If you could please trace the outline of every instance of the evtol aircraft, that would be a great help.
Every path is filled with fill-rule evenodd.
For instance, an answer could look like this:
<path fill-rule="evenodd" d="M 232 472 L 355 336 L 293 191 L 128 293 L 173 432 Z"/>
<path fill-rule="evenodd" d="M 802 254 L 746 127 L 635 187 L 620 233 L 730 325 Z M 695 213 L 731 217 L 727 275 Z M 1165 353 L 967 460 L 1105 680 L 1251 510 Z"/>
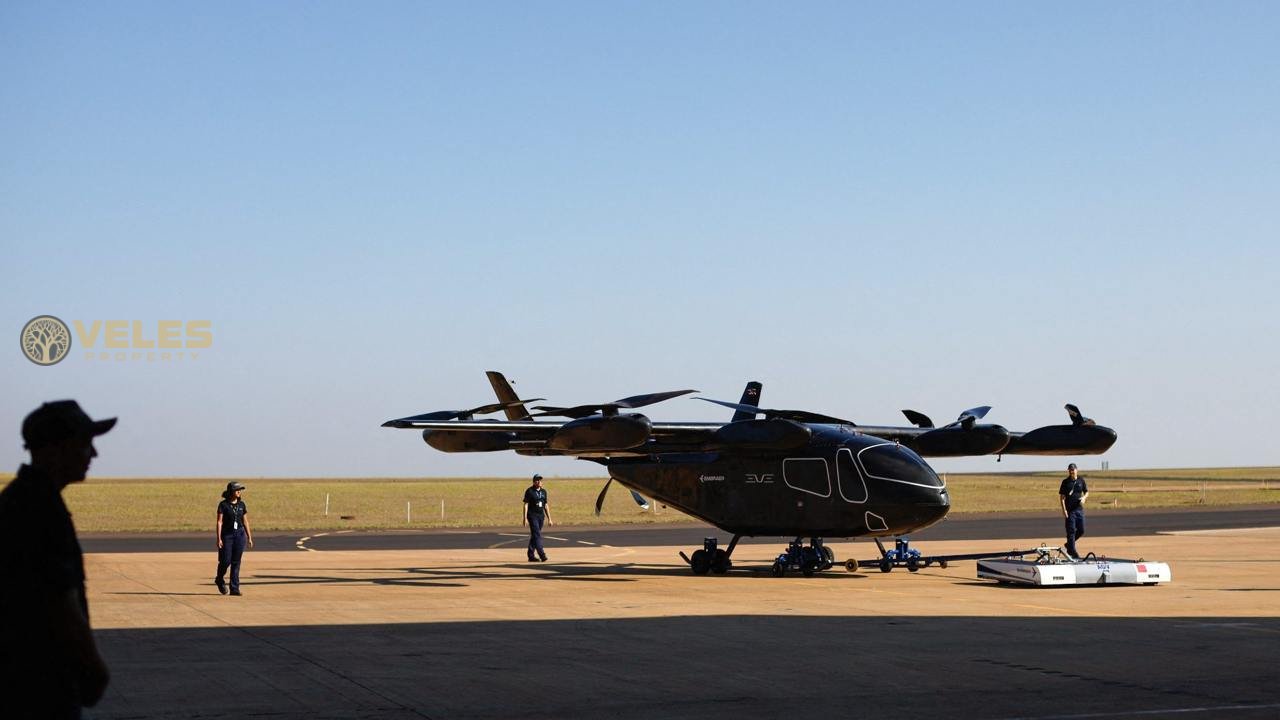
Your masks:
<path fill-rule="evenodd" d="M 835 560 L 822 538 L 888 537 L 901 537 L 939 522 L 951 509 L 947 487 L 923 458 L 987 455 L 1100 455 L 1115 443 L 1118 433 L 1083 416 L 1075 405 L 1066 405 L 1070 423 L 1014 433 L 999 425 L 980 423 L 991 407 L 983 406 L 964 411 L 955 421 L 937 428 L 927 415 L 904 409 L 911 426 L 870 426 L 811 411 L 760 408 L 761 383 L 750 381 L 738 403 L 698 398 L 735 410 L 729 422 L 663 422 L 632 411 L 696 391 L 682 390 L 638 395 L 604 403 L 566 407 L 526 405 L 543 399 L 521 400 L 501 372 L 487 372 L 498 402 L 465 410 L 445 410 L 388 420 L 383 427 L 418 429 L 427 445 L 442 452 L 512 451 L 529 456 L 569 456 L 596 462 L 608 469 L 609 478 L 596 501 L 597 515 L 610 485 L 616 480 L 643 502 L 638 493 L 710 523 L 732 536 L 728 548 L 720 548 L 713 537 L 686 559 L 695 574 L 728 572 L 733 551 L 742 537 L 783 536 L 796 538 L 773 566 L 775 575 L 796 567 L 807 575 L 831 567 Z M 475 419 L 475 415 L 504 412 L 507 420 Z"/>

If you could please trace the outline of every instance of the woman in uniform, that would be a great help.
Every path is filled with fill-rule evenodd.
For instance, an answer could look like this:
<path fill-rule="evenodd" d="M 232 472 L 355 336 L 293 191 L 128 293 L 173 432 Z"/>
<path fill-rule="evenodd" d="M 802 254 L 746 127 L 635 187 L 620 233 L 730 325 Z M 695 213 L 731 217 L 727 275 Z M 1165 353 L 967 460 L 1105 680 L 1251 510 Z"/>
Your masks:
<path fill-rule="evenodd" d="M 247 546 L 253 548 L 253 540 L 247 517 L 247 508 L 241 497 L 245 486 L 236 482 L 230 482 L 222 495 L 223 499 L 219 504 L 217 509 L 216 530 L 219 561 L 215 583 L 220 593 L 227 594 L 228 590 L 223 578 L 229 566 L 231 572 L 230 583 L 230 595 L 241 596 L 239 574 L 242 555 Z"/>

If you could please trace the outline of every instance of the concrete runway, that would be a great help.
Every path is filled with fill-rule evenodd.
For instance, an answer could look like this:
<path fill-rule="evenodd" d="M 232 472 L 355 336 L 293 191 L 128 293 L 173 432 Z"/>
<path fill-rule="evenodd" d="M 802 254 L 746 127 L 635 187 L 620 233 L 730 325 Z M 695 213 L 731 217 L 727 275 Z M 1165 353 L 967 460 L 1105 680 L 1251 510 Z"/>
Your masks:
<path fill-rule="evenodd" d="M 518 527 L 465 530 L 319 531 L 258 533 L 254 536 L 259 550 L 286 550 L 298 547 L 315 550 L 480 549 L 522 545 L 527 533 Z M 1177 530 L 1213 529 L 1280 525 L 1280 505 L 1213 507 L 1090 512 L 1087 529 L 1094 535 L 1146 535 Z M 619 547 L 674 546 L 689 548 L 701 546 L 703 537 L 716 536 L 726 545 L 729 537 L 722 531 L 702 523 L 650 526 L 546 527 L 549 548 L 604 544 Z M 1038 537 L 1043 541 L 1055 543 L 1061 541 L 1062 521 L 1055 513 L 1025 513 L 952 515 L 939 524 L 911 536 L 913 542 L 927 543 L 934 540 L 1017 539 Z M 85 552 L 164 552 L 209 550 L 213 542 L 212 529 L 206 533 L 158 534 L 103 534 L 82 536 L 81 542 Z M 786 539 L 764 537 L 743 539 L 742 543 L 785 547 Z"/>
<path fill-rule="evenodd" d="M 1148 534 L 1089 537 L 1088 549 L 1116 556 L 1139 556 L 1171 563 L 1174 583 L 1161 587 L 1012 588 L 976 580 L 972 561 L 912 574 L 833 570 L 812 578 L 771 578 L 765 572 L 778 543 L 741 545 L 735 557 L 740 567 L 725 577 L 694 577 L 675 557 L 681 545 L 561 545 L 549 563 L 525 563 L 521 547 L 389 550 L 254 550 L 245 556 L 244 598 L 220 597 L 211 584 L 213 552 L 92 552 L 86 557 L 93 622 L 115 679 L 91 718 L 590 718 L 894 717 L 1019 718 L 1280 717 L 1280 687 L 1274 678 L 1280 651 L 1280 522 L 1267 527 L 1212 529 L 1193 527 Z M 935 554 L 995 550 L 1054 538 L 930 539 Z M 835 543 L 837 557 L 864 556 L 870 544 Z"/>

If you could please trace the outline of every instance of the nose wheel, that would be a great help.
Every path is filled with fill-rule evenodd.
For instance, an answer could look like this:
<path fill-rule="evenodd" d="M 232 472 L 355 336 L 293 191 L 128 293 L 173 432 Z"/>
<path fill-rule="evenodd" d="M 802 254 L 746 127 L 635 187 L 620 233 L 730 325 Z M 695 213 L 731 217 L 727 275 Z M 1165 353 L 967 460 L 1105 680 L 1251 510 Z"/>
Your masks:
<path fill-rule="evenodd" d="M 806 577 L 812 577 L 815 573 L 829 569 L 835 564 L 834 552 L 823 544 L 822 538 L 812 537 L 809 544 L 805 545 L 800 537 L 796 537 L 788 546 L 785 552 L 779 555 L 773 564 L 771 570 L 774 577 L 782 577 L 788 572 L 798 571 Z"/>

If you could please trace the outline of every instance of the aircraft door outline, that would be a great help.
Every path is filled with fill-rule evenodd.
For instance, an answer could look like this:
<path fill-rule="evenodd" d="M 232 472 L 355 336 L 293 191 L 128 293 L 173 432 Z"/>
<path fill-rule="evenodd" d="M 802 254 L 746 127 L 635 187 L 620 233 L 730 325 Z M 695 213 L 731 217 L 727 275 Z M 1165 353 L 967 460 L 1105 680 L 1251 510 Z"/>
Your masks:
<path fill-rule="evenodd" d="M 865 504 L 869 499 L 869 491 L 865 480 L 850 448 L 840 448 L 837 453 L 836 461 L 837 475 L 837 485 L 840 496 L 845 502 L 855 504 Z M 851 493 L 856 497 L 857 493 L 853 491 L 857 488 L 861 488 L 861 499 L 853 499 L 845 492 L 846 484 L 846 475 L 851 476 L 848 480 Z M 846 472 L 846 468 L 850 468 L 852 472 Z"/>

